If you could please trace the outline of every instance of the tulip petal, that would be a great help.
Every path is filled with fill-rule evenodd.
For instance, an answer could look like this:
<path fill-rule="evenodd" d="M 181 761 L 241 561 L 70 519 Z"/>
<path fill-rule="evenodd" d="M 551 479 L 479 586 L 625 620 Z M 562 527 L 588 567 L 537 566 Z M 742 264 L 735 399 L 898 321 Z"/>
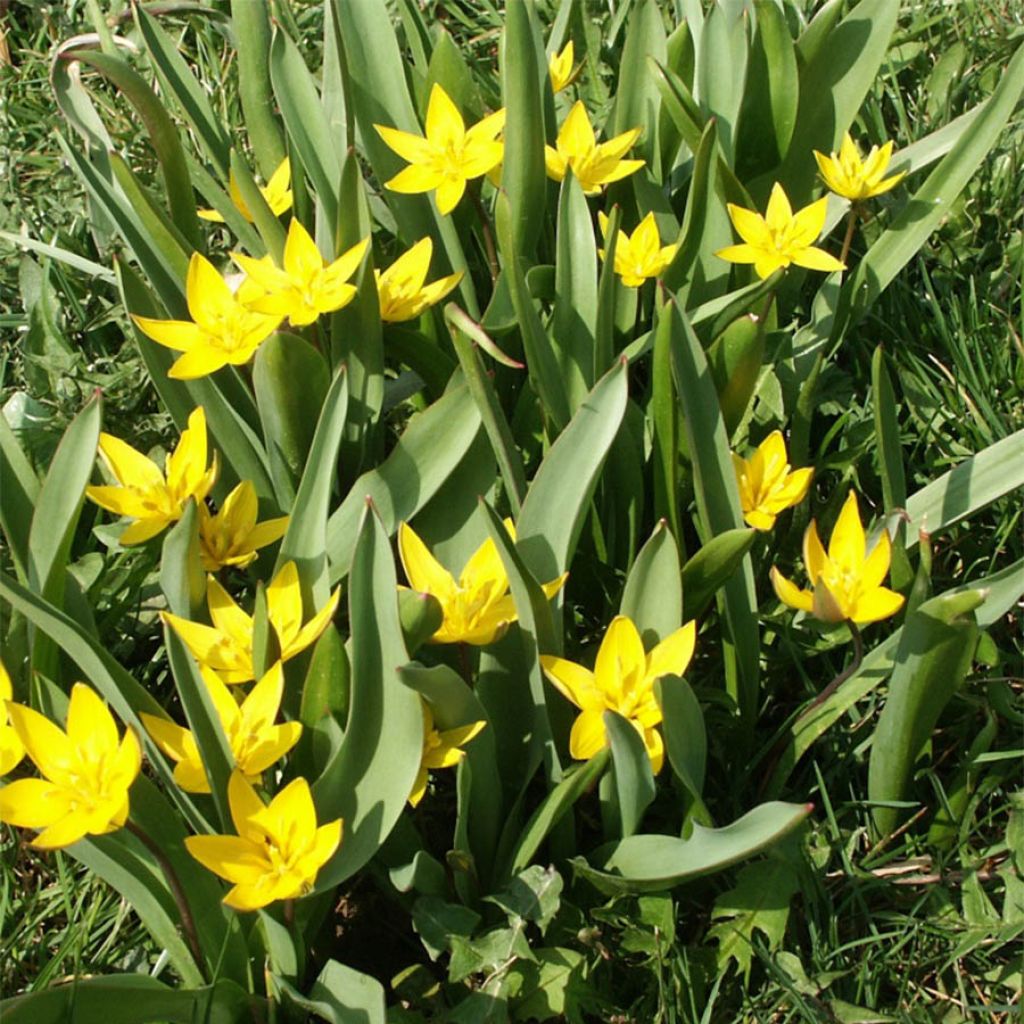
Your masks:
<path fill-rule="evenodd" d="M 598 688 L 594 674 L 578 664 L 556 656 L 542 655 L 540 660 L 544 673 L 555 687 L 571 702 L 582 710 L 602 710 L 606 707 L 602 691 Z"/>
<path fill-rule="evenodd" d="M 606 733 L 603 715 L 603 710 L 585 710 L 574 721 L 570 734 L 569 747 L 571 756 L 578 760 L 589 760 L 606 746 Z"/>
<path fill-rule="evenodd" d="M 885 587 L 878 587 L 873 590 L 858 597 L 848 616 L 857 624 L 866 624 L 882 620 L 897 613 L 903 605 L 905 600 L 903 596 Z"/>
<path fill-rule="evenodd" d="M 271 866 L 257 844 L 238 836 L 204 835 L 187 837 L 184 841 L 189 854 L 202 865 L 218 876 L 234 883 L 253 884 L 270 872 Z"/>
<path fill-rule="evenodd" d="M 62 819 L 70 813 L 71 792 L 44 779 L 26 778 L 12 782 L 0 789 L 0 821 L 17 827 L 42 828 Z"/>
<path fill-rule="evenodd" d="M 668 674 L 683 675 L 692 658 L 695 646 L 696 632 L 696 623 L 692 620 L 676 630 L 654 647 L 646 659 L 645 681 L 652 683 L 655 679 Z"/>
<path fill-rule="evenodd" d="M 790 607 L 807 612 L 812 612 L 814 596 L 810 591 L 801 590 L 781 574 L 774 566 L 769 573 L 776 595 L 780 601 Z"/>

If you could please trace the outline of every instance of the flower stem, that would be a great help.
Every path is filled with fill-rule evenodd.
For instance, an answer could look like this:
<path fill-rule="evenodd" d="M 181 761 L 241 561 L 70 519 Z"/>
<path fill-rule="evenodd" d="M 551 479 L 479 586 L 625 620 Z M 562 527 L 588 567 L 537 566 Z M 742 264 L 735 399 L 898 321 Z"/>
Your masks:
<path fill-rule="evenodd" d="M 467 189 L 470 195 L 480 223 L 482 235 L 492 281 L 496 281 L 498 274 L 498 263 L 493 234 L 489 217 L 482 201 L 480 189 L 476 187 L 471 187 Z"/>
<path fill-rule="evenodd" d="M 859 214 L 859 209 L 856 203 L 852 203 L 850 208 L 848 216 L 847 226 L 840 256 L 840 261 L 845 265 L 849 254 Z"/>
<path fill-rule="evenodd" d="M 860 668 L 863 658 L 863 643 L 861 633 L 857 627 L 851 620 L 847 620 L 846 624 L 850 630 L 854 645 L 854 658 L 850 665 L 835 677 L 818 695 L 805 710 L 800 717 L 805 717 L 809 712 L 823 703 L 846 681 Z"/>
<path fill-rule="evenodd" d="M 171 863 L 163 851 L 139 825 L 127 819 L 124 827 L 140 840 L 158 863 L 164 875 L 179 913 L 183 931 L 197 966 L 202 975 L 207 979 L 206 963 L 199 941 L 194 919 L 179 878 Z"/>

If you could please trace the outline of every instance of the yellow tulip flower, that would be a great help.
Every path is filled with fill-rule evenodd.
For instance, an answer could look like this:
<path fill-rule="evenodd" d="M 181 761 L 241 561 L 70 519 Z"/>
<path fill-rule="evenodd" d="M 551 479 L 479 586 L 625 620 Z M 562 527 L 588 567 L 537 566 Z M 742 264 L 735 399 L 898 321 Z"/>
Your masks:
<path fill-rule="evenodd" d="M 410 164 L 385 184 L 386 188 L 401 193 L 421 193 L 436 190 L 437 210 L 446 216 L 457 206 L 464 193 L 467 181 L 484 175 L 502 161 L 504 144 L 496 139 L 504 128 L 505 110 L 501 109 L 481 120 L 467 130 L 463 119 L 456 106 L 440 84 L 435 83 L 431 90 L 425 122 L 425 137 L 382 125 L 373 125 L 377 132 L 390 148 Z"/>
<path fill-rule="evenodd" d="M 217 513 L 211 513 L 205 504 L 200 504 L 199 539 L 203 568 L 208 572 L 215 572 L 226 566 L 245 567 L 255 560 L 258 550 L 280 539 L 286 532 L 290 517 L 283 516 L 257 523 L 258 502 L 252 481 L 242 481 L 229 494 Z"/>
<path fill-rule="evenodd" d="M 43 849 L 63 848 L 89 835 L 102 835 L 122 828 L 129 814 L 129 791 L 141 767 L 141 750 L 135 734 L 128 728 L 120 740 L 115 720 L 103 701 L 89 686 L 79 682 L 72 688 L 65 731 L 33 709 L 9 701 L 7 708 L 15 733 L 43 777 L 20 779 L 0 788 L 0 822 L 20 827 L 43 829 L 31 845 Z"/>
<path fill-rule="evenodd" d="M 11 721 L 6 704 L 13 699 L 13 689 L 10 677 L 1 660 L 0 663 L 0 776 L 8 774 L 24 757 L 25 749 Z"/>
<path fill-rule="evenodd" d="M 201 508 L 217 477 L 218 467 L 216 453 L 207 469 L 207 433 L 204 409 L 200 405 L 190 415 L 187 427 L 173 453 L 166 457 L 164 472 L 154 462 L 113 435 L 100 433 L 99 452 L 108 468 L 117 481 L 117 485 L 87 486 L 86 495 L 99 506 L 115 514 L 137 520 L 121 534 L 120 543 L 128 546 L 141 543 L 155 536 L 180 518 L 189 499 L 193 498 Z"/>
<path fill-rule="evenodd" d="M 238 606 L 212 574 L 207 581 L 207 600 L 212 626 L 190 621 L 168 612 L 162 613 L 162 619 L 173 628 L 201 665 L 213 670 L 228 684 L 246 683 L 255 677 L 252 659 L 254 620 Z M 266 589 L 268 623 L 275 635 L 282 662 L 294 657 L 316 641 L 329 624 L 336 610 L 340 596 L 340 588 L 336 588 L 328 601 L 306 624 L 302 625 L 303 605 L 297 570 L 294 562 L 286 562 Z"/>
<path fill-rule="evenodd" d="M 276 662 L 239 705 L 217 673 L 204 666 L 200 670 L 223 728 L 237 768 L 249 782 L 258 783 L 262 772 L 281 758 L 298 742 L 303 728 L 297 721 L 275 724 L 283 695 L 284 679 L 282 662 Z M 193 733 L 164 718 L 142 713 L 140 717 L 145 727 L 160 749 L 175 762 L 174 779 L 183 790 L 194 793 L 210 793 L 210 786 Z"/>
<path fill-rule="evenodd" d="M 210 262 L 195 251 L 190 260 L 186 283 L 187 304 L 192 321 L 163 320 L 132 315 L 132 319 L 141 331 L 158 344 L 183 353 L 168 371 L 169 378 L 187 380 L 206 376 L 227 365 L 242 365 L 249 361 L 259 346 L 280 325 L 283 315 L 255 312 L 243 301 L 247 293 L 235 294 Z"/>
<path fill-rule="evenodd" d="M 290 160 L 286 157 L 277 168 L 265 186 L 260 187 L 260 191 L 274 215 L 278 216 L 292 208 L 293 197 L 290 185 Z M 229 174 L 229 192 L 232 202 L 244 219 L 250 223 L 254 223 L 254 218 L 239 190 L 233 169 Z M 201 209 L 197 211 L 200 218 L 212 222 L 223 223 L 224 219 L 220 213 L 211 209 Z"/>
<path fill-rule="evenodd" d="M 573 81 L 574 55 L 574 48 L 573 43 L 570 39 L 559 54 L 552 53 L 549 58 L 549 75 L 553 91 L 556 94 L 564 89 Z"/>
<path fill-rule="evenodd" d="M 428 703 L 423 700 L 424 730 L 423 750 L 421 764 L 408 801 L 411 806 L 416 807 L 426 793 L 429 770 L 455 767 L 465 756 L 466 752 L 461 748 L 478 734 L 486 724 L 484 720 L 446 730 L 436 730 L 432 712 Z"/>
<path fill-rule="evenodd" d="M 752 264 L 760 278 L 765 279 L 777 270 L 794 264 L 808 269 L 830 272 L 845 269 L 845 264 L 813 244 L 818 238 L 824 226 L 827 210 L 827 196 L 794 213 L 782 186 L 776 182 L 772 190 L 765 216 L 731 203 L 726 205 L 734 228 L 743 240 L 743 244 L 729 246 L 716 252 L 718 257 L 733 263 Z"/>
<path fill-rule="evenodd" d="M 380 316 L 386 322 L 404 322 L 420 316 L 423 311 L 439 302 L 457 286 L 463 275 L 461 271 L 443 277 L 429 284 L 425 284 L 432 256 L 432 239 L 425 236 L 397 259 L 385 270 L 375 270 Z"/>
<path fill-rule="evenodd" d="M 559 657 L 542 655 L 540 660 L 545 674 L 557 689 L 582 712 L 574 722 L 570 735 L 570 754 L 575 759 L 588 760 L 608 744 L 603 713 L 612 709 L 628 720 L 642 737 L 655 774 L 660 772 L 664 758 L 664 743 L 656 727 L 663 717 L 654 692 L 654 682 L 665 674 L 682 675 L 691 660 L 695 648 L 696 625 L 693 620 L 675 631 L 646 653 L 637 627 L 627 616 L 618 615 L 611 621 L 599 648 L 593 673 L 578 664 Z"/>
<path fill-rule="evenodd" d="M 892 542 L 884 529 L 869 554 L 866 550 L 865 532 L 862 527 L 855 493 L 851 491 L 841 511 L 831 536 L 827 555 L 820 540 L 814 519 L 806 530 L 803 543 L 803 559 L 813 590 L 800 590 L 773 567 L 770 575 L 777 596 L 786 605 L 804 611 L 825 622 L 836 623 L 848 620 L 858 625 L 878 621 L 894 615 L 904 604 L 904 597 L 881 585 L 890 567 Z"/>
<path fill-rule="evenodd" d="M 561 126 L 556 141 L 556 147 L 545 146 L 547 176 L 561 182 L 570 167 L 586 195 L 597 195 L 609 184 L 631 175 L 644 165 L 645 161 L 622 159 L 640 136 L 640 128 L 632 129 L 598 145 L 583 102 L 577 100 Z"/>
<path fill-rule="evenodd" d="M 884 176 L 892 155 L 893 141 L 888 141 L 881 148 L 873 145 L 867 157 L 862 159 L 860 152 L 850 134 L 846 132 L 838 155 L 834 152 L 827 156 L 817 150 L 813 152 L 824 182 L 832 192 L 853 202 L 861 201 L 883 194 L 897 185 L 905 175 L 905 171 L 886 178 Z"/>
<path fill-rule="evenodd" d="M 237 835 L 188 836 L 184 842 L 190 854 L 207 869 L 234 885 L 222 902 L 238 911 L 253 911 L 276 901 L 301 897 L 312 889 L 317 874 L 338 848 L 342 833 L 341 818 L 319 826 L 310 788 L 306 778 L 295 778 L 266 805 L 241 773 L 235 770 L 230 777 L 228 788 L 229 807 Z"/>
<path fill-rule="evenodd" d="M 283 268 L 276 266 L 271 255 L 258 259 L 235 252 L 230 255 L 260 291 L 246 304 L 254 311 L 288 318 L 293 326 L 312 324 L 320 315 L 343 308 L 356 295 L 356 287 L 348 282 L 358 268 L 369 243 L 368 237 L 350 248 L 335 261 L 326 264 L 313 238 L 296 218 L 291 220 L 283 252 Z"/>
<path fill-rule="evenodd" d="M 614 269 L 626 287 L 640 287 L 647 279 L 659 277 L 671 262 L 678 248 L 677 244 L 662 246 L 653 211 L 644 217 L 631 236 L 618 230 L 614 256 Z M 602 235 L 607 238 L 609 218 L 600 211 L 598 217 Z M 599 255 L 605 260 L 605 249 L 599 249 Z"/>
<path fill-rule="evenodd" d="M 782 434 L 777 430 L 769 434 L 748 460 L 732 452 L 732 458 L 737 480 L 743 516 L 748 525 L 758 530 L 766 531 L 772 529 L 777 517 L 782 511 L 799 503 L 806 496 L 813 474 L 813 467 L 791 471 Z"/>
<path fill-rule="evenodd" d="M 400 557 L 411 588 L 416 591 L 431 594 L 441 605 L 444 617 L 441 626 L 429 640 L 434 643 L 464 643 L 477 646 L 487 645 L 503 635 L 511 623 L 517 620 L 517 612 L 509 588 L 509 580 L 496 546 L 491 538 L 487 539 L 467 561 L 457 581 L 433 556 L 409 524 L 402 522 L 398 536 Z M 542 586 L 546 597 L 553 597 L 564 584 L 567 574 Z M 504 524 L 511 538 L 515 540 L 515 531 L 511 520 L 505 519 Z"/>

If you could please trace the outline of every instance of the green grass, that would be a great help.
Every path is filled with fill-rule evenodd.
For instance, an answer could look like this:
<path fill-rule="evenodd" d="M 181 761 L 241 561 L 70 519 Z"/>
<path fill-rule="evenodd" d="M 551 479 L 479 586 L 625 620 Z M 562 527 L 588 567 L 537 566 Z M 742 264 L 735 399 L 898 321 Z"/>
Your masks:
<path fill-rule="evenodd" d="M 815 821 L 803 840 L 803 868 L 779 949 L 755 931 L 749 980 L 732 971 L 717 985 L 713 946 L 706 942 L 713 897 L 736 884 L 736 872 L 674 892 L 669 933 L 657 923 L 659 908 L 630 898 L 604 903 L 577 888 L 559 923 L 560 940 L 588 956 L 589 986 L 578 1013 L 592 1020 L 822 1022 L 872 1020 L 1009 1022 L 1021 1014 L 1019 945 L 1024 926 L 1019 755 L 1024 708 L 1020 611 L 991 628 L 992 665 L 979 665 L 945 713 L 932 743 L 932 766 L 916 780 L 916 795 L 939 806 L 955 805 L 954 825 L 941 837 L 909 829 L 878 850 L 869 845 L 865 744 L 883 697 L 875 693 L 820 740 L 788 787 L 816 803 Z M 881 488 L 872 458 L 871 354 L 880 342 L 891 360 L 909 488 L 920 487 L 965 457 L 1024 427 L 1024 173 L 1024 132 L 1019 114 L 946 222 L 857 328 L 824 385 L 814 453 L 820 496 L 832 494 L 853 463 L 861 492 L 880 504 Z M 113 289 L 52 262 L 47 269 L 0 241 L 0 399 L 37 464 L 43 467 L 71 416 L 96 386 L 107 396 L 106 428 L 147 448 L 167 438 L 169 426 L 129 342 Z M 112 891 L 60 854 L 37 855 L 5 828 L 0 834 L 0 992 L 43 987 L 72 974 L 152 968 L 158 954 L 131 912 Z M 47 85 L 48 55 L 53 44 L 89 27 L 84 4 L 14 4 L 8 14 L 13 67 L 0 67 L 0 136 L 0 229 L 42 239 L 104 264 L 109 256 L 89 231 L 84 200 L 53 139 L 61 123 Z M 1024 10 L 1009 0 L 907 3 L 895 66 L 881 80 L 861 116 L 881 133 L 910 142 L 990 93 L 1009 51 L 1024 38 Z M 159 633 L 145 607 L 148 566 L 140 554 L 105 565 L 88 589 L 108 597 L 96 614 L 113 653 L 159 693 L 163 681 L 154 669 Z M 1005 499 L 942 536 L 935 551 L 934 590 L 989 573 L 1024 556 L 1020 499 Z M 448 0 L 435 6 L 446 27 L 480 65 L 493 61 L 497 5 Z M 793 677 L 790 639 L 782 637 L 770 652 L 769 676 L 778 682 L 764 727 L 768 732 L 817 686 Z M 226 74 L 225 39 L 210 25 L 188 37 L 200 73 L 207 82 Z M 113 103 L 106 111 L 118 140 L 146 159 L 132 123 Z M 844 650 L 804 651 L 816 681 L 840 669 Z M 318 45 L 317 5 L 294 4 L 294 16 L 311 53 Z M 726 750 L 710 706 L 711 746 Z M 721 769 L 710 783 L 727 792 L 731 780 Z M 856 253 L 877 228 L 869 223 L 853 247 Z M 236 101 L 227 87 L 216 99 L 227 110 Z"/>

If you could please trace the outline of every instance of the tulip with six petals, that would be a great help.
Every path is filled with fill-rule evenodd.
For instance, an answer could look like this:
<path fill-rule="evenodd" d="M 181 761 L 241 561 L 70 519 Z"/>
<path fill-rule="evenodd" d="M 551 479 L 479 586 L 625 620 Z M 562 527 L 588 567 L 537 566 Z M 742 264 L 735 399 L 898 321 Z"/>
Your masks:
<path fill-rule="evenodd" d="M 0 789 L 0 821 L 20 827 L 42 829 L 31 845 L 45 850 L 67 847 L 88 835 L 102 835 L 123 827 L 129 814 L 129 790 L 141 768 L 141 750 L 135 733 L 128 728 L 120 739 L 113 715 L 95 692 L 82 682 L 72 688 L 64 730 L 35 710 L 10 701 L 7 706 L 10 721 L 29 758 L 44 777 L 20 779 Z"/>
<path fill-rule="evenodd" d="M 561 126 L 556 141 L 556 147 L 545 146 L 547 176 L 561 182 L 570 168 L 586 195 L 599 195 L 606 185 L 631 175 L 645 164 L 643 160 L 627 160 L 623 158 L 640 135 L 640 128 L 634 128 L 599 144 L 582 101 L 577 101 Z"/>
<path fill-rule="evenodd" d="M 621 230 L 617 232 L 614 256 L 614 269 L 626 287 L 640 287 L 647 279 L 659 277 L 671 263 L 678 248 L 676 244 L 662 246 L 654 215 L 651 211 L 644 217 L 631 236 Z M 601 211 L 598 216 L 601 233 L 607 238 L 609 218 Z M 605 250 L 600 248 L 599 255 L 605 259 Z"/>
<path fill-rule="evenodd" d="M 804 468 L 791 471 L 782 434 L 777 430 L 769 434 L 748 460 L 732 452 L 743 516 L 748 525 L 758 530 L 770 530 L 782 511 L 799 503 L 806 496 L 813 474 L 813 468 Z"/>
<path fill-rule="evenodd" d="M 256 910 L 273 902 L 301 897 L 310 891 L 320 870 L 339 847 L 343 823 L 339 818 L 319 826 L 309 784 L 305 778 L 295 778 L 266 805 L 240 771 L 234 771 L 228 783 L 229 807 L 237 835 L 207 835 L 186 837 L 185 844 L 190 854 L 206 868 L 234 885 L 223 900 L 224 904 L 240 911 Z"/>
<path fill-rule="evenodd" d="M 432 256 L 433 244 L 429 236 L 417 242 L 384 270 L 375 270 L 379 307 L 381 319 L 386 322 L 404 322 L 418 317 L 426 309 L 434 305 L 450 293 L 460 282 L 463 275 L 460 271 L 425 284 Z"/>
<path fill-rule="evenodd" d="M 424 730 L 423 748 L 421 764 L 408 801 L 411 806 L 416 807 L 422 799 L 426 792 L 429 770 L 453 767 L 459 764 L 466 754 L 462 747 L 476 736 L 486 725 L 486 721 L 479 721 L 445 730 L 437 730 L 429 703 L 423 700 Z"/>
<path fill-rule="evenodd" d="M 243 481 L 230 492 L 217 512 L 212 514 L 204 503 L 200 504 L 199 536 L 202 565 L 207 572 L 215 572 L 226 566 L 245 567 L 255 560 L 258 550 L 280 539 L 288 529 L 289 517 L 284 516 L 258 522 L 258 501 L 252 481 Z"/>
<path fill-rule="evenodd" d="M 656 727 L 663 718 L 654 690 L 655 680 L 666 675 L 682 675 L 691 660 L 695 646 L 696 624 L 692 621 L 675 631 L 646 653 L 637 627 L 628 617 L 619 615 L 612 620 L 601 643 L 593 672 L 561 657 L 542 655 L 540 660 L 545 674 L 557 689 L 583 712 L 575 720 L 570 735 L 570 753 L 574 759 L 588 760 L 608 744 L 603 713 L 608 710 L 615 711 L 630 722 L 642 737 L 655 774 L 661 770 L 664 757 L 664 743 Z"/>
<path fill-rule="evenodd" d="M 100 434 L 99 452 L 108 468 L 117 481 L 117 485 L 88 486 L 85 493 L 91 500 L 107 511 L 136 520 L 120 535 L 120 543 L 128 546 L 141 543 L 155 536 L 181 517 L 190 497 L 201 505 L 216 480 L 218 468 L 216 453 L 207 469 L 207 430 L 204 410 L 200 405 L 190 414 L 187 427 L 173 453 L 166 457 L 164 472 L 151 460 L 115 436 L 105 433 Z"/>
<path fill-rule="evenodd" d="M 291 178 L 289 158 L 285 157 L 273 173 L 265 186 L 259 189 L 272 213 L 277 216 L 289 210 L 292 205 L 293 197 L 290 185 Z M 235 174 L 232 169 L 229 174 L 229 194 L 232 202 L 244 219 L 250 223 L 254 223 L 254 218 L 239 190 Z M 214 209 L 199 209 L 198 216 L 202 219 L 212 222 L 223 223 L 224 217 Z"/>
<path fill-rule="evenodd" d="M 871 551 L 867 553 L 865 533 L 860 520 L 855 492 L 850 491 L 832 533 L 827 554 L 820 540 L 814 519 L 806 530 L 803 543 L 803 560 L 813 590 L 801 590 L 772 567 L 771 578 L 777 596 L 786 605 L 809 613 L 827 623 L 852 622 L 858 625 L 878 621 L 894 615 L 904 604 L 903 596 L 881 585 L 891 562 L 891 544 L 888 532 L 883 529 Z"/>
<path fill-rule="evenodd" d="M 866 158 L 862 157 L 850 134 L 846 132 L 838 155 L 835 151 L 828 156 L 818 151 L 814 153 L 822 178 L 831 191 L 853 202 L 857 202 L 883 194 L 897 185 L 906 174 L 902 172 L 886 178 L 885 174 L 893 152 L 893 141 L 888 141 L 880 148 L 874 145 Z"/>

